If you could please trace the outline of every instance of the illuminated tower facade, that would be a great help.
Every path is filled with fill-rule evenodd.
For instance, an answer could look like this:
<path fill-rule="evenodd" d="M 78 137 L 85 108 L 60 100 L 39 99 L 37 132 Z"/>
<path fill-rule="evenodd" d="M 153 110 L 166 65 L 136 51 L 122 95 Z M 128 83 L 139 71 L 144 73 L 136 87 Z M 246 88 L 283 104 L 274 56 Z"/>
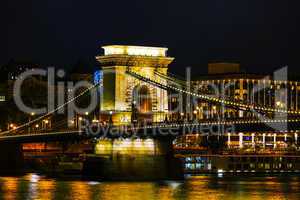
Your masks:
<path fill-rule="evenodd" d="M 100 116 L 101 120 L 109 121 L 113 121 L 114 124 L 126 124 L 135 121 L 145 121 L 145 120 L 154 122 L 163 121 L 168 111 L 168 96 L 167 91 L 154 86 L 143 81 L 137 79 L 125 72 L 128 70 L 137 73 L 143 76 L 163 82 L 156 73 L 167 74 L 168 67 L 174 58 L 166 56 L 168 48 L 136 46 L 130 46 L 112 45 L 102 47 L 104 50 L 104 55 L 96 57 L 102 68 L 101 75 L 103 87 L 102 90 L 100 106 Z"/>

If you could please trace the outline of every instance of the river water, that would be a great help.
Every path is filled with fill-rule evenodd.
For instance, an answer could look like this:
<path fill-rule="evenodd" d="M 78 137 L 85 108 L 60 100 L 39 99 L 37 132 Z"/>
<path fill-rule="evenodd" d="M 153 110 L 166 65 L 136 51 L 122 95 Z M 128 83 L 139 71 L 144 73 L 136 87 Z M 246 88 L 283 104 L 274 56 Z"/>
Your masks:
<path fill-rule="evenodd" d="M 18 177 L 14 176 L 0 177 L 0 199 L 43 199 L 47 200 L 54 199 L 84 199 L 119 200 L 133 200 L 162 199 L 168 200 L 171 199 L 188 199 L 195 200 L 199 199 L 212 200 L 234 200 L 238 199 L 243 200 L 266 200 L 270 199 L 275 200 L 288 199 L 293 200 L 300 199 L 300 176 L 293 175 L 287 176 L 263 176 L 259 177 L 235 176 L 217 176 L 213 175 L 199 176 L 193 176 L 187 177 L 183 182 L 173 181 L 147 182 L 111 182 L 91 181 L 81 180 L 80 178 L 66 179 L 59 179 L 51 178 L 35 174 L 26 174 L 28 175 Z"/>

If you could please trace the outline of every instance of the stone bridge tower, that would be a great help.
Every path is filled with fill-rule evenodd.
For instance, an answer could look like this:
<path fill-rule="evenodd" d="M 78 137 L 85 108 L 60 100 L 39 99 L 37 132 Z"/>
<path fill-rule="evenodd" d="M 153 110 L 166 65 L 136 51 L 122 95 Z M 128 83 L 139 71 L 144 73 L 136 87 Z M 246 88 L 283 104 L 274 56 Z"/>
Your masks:
<path fill-rule="evenodd" d="M 104 55 L 96 57 L 102 68 L 102 81 L 103 85 L 100 106 L 100 119 L 105 120 L 112 120 L 116 124 L 126 124 L 135 121 L 140 121 L 145 120 L 155 122 L 163 121 L 168 110 L 168 96 L 167 91 L 153 86 L 145 82 L 139 80 L 126 73 L 127 69 L 149 78 L 160 79 L 155 73 L 156 71 L 162 74 L 167 74 L 168 67 L 174 58 L 166 56 L 168 48 L 136 46 L 129 46 L 113 45 L 111 46 L 104 46 Z"/>

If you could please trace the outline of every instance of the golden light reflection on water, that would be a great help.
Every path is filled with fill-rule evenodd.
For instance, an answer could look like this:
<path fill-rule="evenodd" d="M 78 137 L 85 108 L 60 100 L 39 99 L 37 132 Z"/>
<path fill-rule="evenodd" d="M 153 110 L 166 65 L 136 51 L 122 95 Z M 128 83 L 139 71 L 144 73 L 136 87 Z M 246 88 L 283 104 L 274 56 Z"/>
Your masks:
<path fill-rule="evenodd" d="M 108 183 L 102 184 L 98 187 L 101 191 L 101 199 L 113 199 L 132 200 L 150 199 L 155 195 L 154 188 L 155 190 L 155 186 L 153 184 L 145 183 L 127 183 L 123 182 L 125 183 Z"/>
<path fill-rule="evenodd" d="M 68 199 L 83 200 L 88 199 L 119 200 L 146 200 L 151 199 L 174 200 L 184 199 L 187 200 L 196 200 L 200 199 L 211 200 L 235 200 L 239 199 L 246 200 L 267 200 L 300 199 L 300 177 L 229 177 L 201 176 L 193 177 L 181 182 L 173 181 L 151 182 L 110 182 L 57 180 L 48 178 L 34 174 L 28 174 L 27 176 L 21 177 L 0 177 L 0 199 Z"/>
<path fill-rule="evenodd" d="M 3 199 L 16 199 L 16 196 L 18 188 L 18 179 L 14 177 L 4 177 L 0 179 L 1 183 L 1 192 L 3 196 Z"/>
<path fill-rule="evenodd" d="M 53 197 L 54 193 L 53 192 L 55 189 L 55 184 L 54 180 L 41 180 L 38 184 L 38 195 L 37 199 L 45 200 L 54 199 Z"/>
<path fill-rule="evenodd" d="M 75 200 L 80 200 L 91 199 L 91 193 L 89 185 L 88 186 L 87 182 L 75 181 L 76 182 L 71 182 L 69 183 L 71 187 L 70 186 L 71 193 L 70 191 L 71 196 L 70 197 Z"/>
<path fill-rule="evenodd" d="M 56 183 L 55 180 L 42 177 L 36 174 L 35 174 L 32 173 L 25 176 L 24 177 L 24 181 L 26 181 L 28 188 L 27 192 L 29 197 L 33 199 L 45 200 L 54 199 L 54 192 L 56 187 Z M 22 179 L 19 179 L 19 184 L 21 184 Z"/>

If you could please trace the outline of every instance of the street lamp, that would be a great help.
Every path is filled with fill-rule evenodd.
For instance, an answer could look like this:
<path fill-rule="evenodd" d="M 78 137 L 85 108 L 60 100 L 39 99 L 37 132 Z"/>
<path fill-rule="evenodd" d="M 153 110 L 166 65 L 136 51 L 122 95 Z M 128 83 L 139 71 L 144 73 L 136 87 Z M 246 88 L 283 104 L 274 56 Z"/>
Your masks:
<path fill-rule="evenodd" d="M 113 123 L 112 116 L 113 112 L 111 111 L 109 111 L 109 116 L 110 114 L 109 121 L 109 125 L 112 125 Z"/>
<path fill-rule="evenodd" d="M 15 124 L 12 123 L 8 125 L 8 130 L 11 129 L 15 130 L 17 127 Z"/>
<path fill-rule="evenodd" d="M 95 117 L 92 121 L 92 123 L 98 123 L 99 121 L 99 119 L 98 121 Z"/>
<path fill-rule="evenodd" d="M 35 117 L 35 113 L 33 112 L 31 112 L 29 118 L 28 116 L 28 121 L 29 123 L 32 119 L 34 115 Z M 28 126 L 28 133 L 32 132 L 31 131 L 31 126 Z"/>
<path fill-rule="evenodd" d="M 194 117 L 195 121 L 197 119 L 197 115 L 198 111 L 196 110 L 193 111 Z"/>
<path fill-rule="evenodd" d="M 184 113 L 182 111 L 180 114 L 180 117 L 181 115 L 180 120 L 184 120 Z"/>
<path fill-rule="evenodd" d="M 43 120 L 42 128 L 48 129 L 47 128 L 49 127 L 47 127 L 49 123 L 49 120 L 45 119 L 46 120 Z"/>
<path fill-rule="evenodd" d="M 280 107 L 281 103 L 282 102 L 278 101 L 276 103 L 277 107 Z"/>

